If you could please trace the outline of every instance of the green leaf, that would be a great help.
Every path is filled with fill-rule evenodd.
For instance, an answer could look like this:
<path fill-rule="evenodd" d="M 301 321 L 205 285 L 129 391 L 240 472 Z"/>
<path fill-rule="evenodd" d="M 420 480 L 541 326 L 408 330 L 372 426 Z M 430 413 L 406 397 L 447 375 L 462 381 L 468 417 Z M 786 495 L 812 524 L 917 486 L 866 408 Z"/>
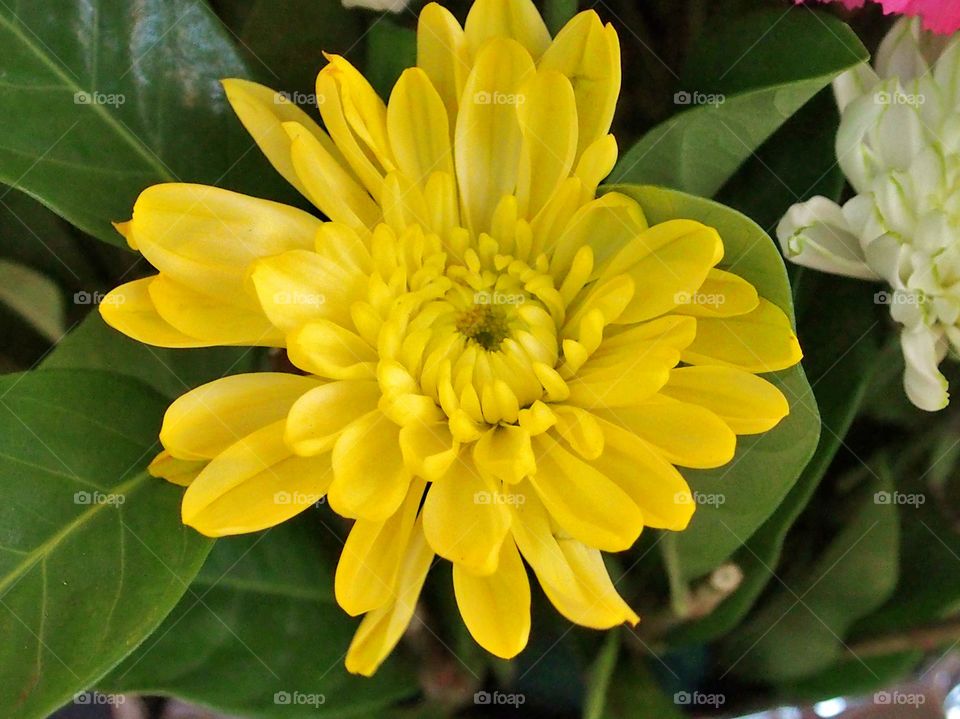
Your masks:
<path fill-rule="evenodd" d="M 545 0 L 544 5 L 544 19 L 551 34 L 555 36 L 563 27 L 578 11 L 578 0 Z"/>
<path fill-rule="evenodd" d="M 120 245 L 123 239 L 110 227 L 110 221 L 127 219 L 137 194 L 150 184 L 180 179 L 233 186 L 253 162 L 259 178 L 273 176 L 225 102 L 219 78 L 249 74 L 223 27 L 201 0 L 92 0 L 82 3 L 8 3 L 0 4 L 0 75 L 5 79 L 0 88 L 0 181 L 23 190 L 90 235 Z"/>
<path fill-rule="evenodd" d="M 388 17 L 384 16 L 376 21 L 371 27 L 368 34 L 367 78 L 383 99 L 389 98 L 390 92 L 403 70 L 416 65 L 416 34 L 414 30 L 399 25 Z"/>
<path fill-rule="evenodd" d="M 800 276 L 797 305 L 800 341 L 805 350 L 804 368 L 811 382 L 824 426 L 814 455 L 787 496 L 774 513 L 733 557 L 733 561 L 742 571 L 743 579 L 738 589 L 703 619 L 680 628 L 670 635 L 669 640 L 674 644 L 706 641 L 732 630 L 746 615 L 770 580 L 779 560 L 787 533 L 811 498 L 837 452 L 862 402 L 881 356 L 881 327 L 871 309 L 872 284 L 804 271 Z M 821 321 L 826 315 L 831 318 L 830 324 Z M 837 338 L 844 338 L 838 347 Z"/>
<path fill-rule="evenodd" d="M 4 538 L 0 553 L 0 632 L 4 638 L 0 652 L 0 715 L 41 719 L 95 681 L 140 643 L 173 608 L 198 570 L 212 543 L 180 525 L 178 508 L 180 492 L 176 488 L 147 474 L 144 467 L 152 456 L 165 400 L 140 382 L 100 372 L 47 371 L 0 377 L 0 471 L 4 500 L 0 518 Z"/>
<path fill-rule="evenodd" d="M 820 92 L 788 120 L 742 165 L 716 195 L 717 200 L 745 214 L 769 231 L 773 231 L 788 208 L 793 204 L 820 195 L 839 202 L 845 183 L 845 178 L 837 162 L 835 146 L 840 117 L 831 87 Z"/>
<path fill-rule="evenodd" d="M 84 287 L 92 287 L 99 283 L 99 270 L 87 255 L 83 241 L 68 224 L 33 199 L 19 191 L 0 191 L 0 255 L 4 258 L 32 268 L 55 280 L 62 287 L 69 288 L 71 293 Z M 115 248 L 105 248 L 126 256 L 125 270 L 129 265 L 130 255 Z M 88 240 L 89 245 L 105 246 L 92 240 Z"/>
<path fill-rule="evenodd" d="M 698 44 L 687 86 L 675 94 L 675 104 L 689 107 L 651 130 L 621 158 L 611 176 L 611 181 L 664 185 L 702 196 L 713 196 L 771 134 L 838 74 L 868 59 L 867 52 L 850 28 L 836 18 L 800 7 L 786 11 L 769 11 L 736 19 L 720 29 L 712 28 Z"/>
<path fill-rule="evenodd" d="M 53 281 L 39 272 L 16 263 L 0 260 L 0 304 L 4 304 L 24 320 L 42 336 L 52 342 L 57 340 L 64 333 L 64 305 L 60 290 Z"/>
<path fill-rule="evenodd" d="M 360 15 L 345 9 L 339 0 L 284 0 L 282 11 L 278 11 L 276 0 L 242 0 L 242 16 L 237 26 L 240 50 L 246 57 L 248 66 L 262 77 L 264 82 L 275 89 L 291 93 L 291 99 L 316 118 L 315 85 L 317 74 L 326 61 L 323 57 L 322 52 L 343 54 L 353 49 L 360 50 L 358 42 L 362 28 Z M 230 5 L 240 4 L 234 1 Z"/>
<path fill-rule="evenodd" d="M 583 719 L 603 719 L 607 695 L 613 675 L 616 669 L 620 646 L 620 632 L 612 631 L 607 635 L 591 668 L 587 686 L 587 694 L 584 704 Z"/>
<path fill-rule="evenodd" d="M 679 694 L 672 698 L 665 694 L 663 689 L 657 682 L 649 668 L 634 656 L 619 663 L 613 676 L 605 702 L 603 719 L 634 719 L 638 717 L 657 717 L 657 719 L 682 719 L 685 715 L 677 701 L 683 701 L 683 696 Z"/>
<path fill-rule="evenodd" d="M 945 421 L 938 436 L 928 432 L 925 436 L 909 435 L 902 454 L 908 454 L 912 446 L 924 447 L 919 460 L 898 463 L 896 467 L 898 501 L 896 506 L 901 518 L 901 570 L 896 590 L 882 607 L 859 622 L 855 626 L 858 636 L 887 635 L 932 623 L 955 614 L 960 601 L 960 575 L 957 571 L 960 554 L 960 536 L 956 498 L 960 490 L 957 474 L 957 433 L 954 424 Z"/>
<path fill-rule="evenodd" d="M 356 625 L 334 602 L 332 586 L 334 566 L 320 554 L 316 533 L 329 531 L 320 527 L 316 513 L 259 534 L 220 539 L 187 595 L 156 633 L 99 685 L 103 691 L 173 695 L 225 712 L 254 717 L 349 717 L 376 712 L 416 692 L 413 667 L 394 658 L 388 661 L 372 679 L 350 676 L 343 667 L 343 658 Z"/>
<path fill-rule="evenodd" d="M 924 655 L 923 651 L 912 651 L 876 657 L 847 657 L 816 674 L 798 681 L 782 684 L 778 688 L 781 693 L 792 698 L 812 702 L 823 700 L 843 695 L 865 695 L 886 688 L 903 679 L 922 661 Z"/>
<path fill-rule="evenodd" d="M 895 503 L 877 498 L 880 494 L 894 491 L 888 464 L 883 459 L 872 463 L 881 473 L 863 485 L 853 498 L 854 514 L 810 568 L 794 568 L 782 581 L 782 586 L 731 639 L 722 649 L 722 663 L 737 676 L 765 682 L 789 682 L 813 675 L 829 666 L 844 654 L 844 642 L 853 623 L 881 605 L 892 593 L 897 582 L 899 549 L 899 521 Z"/>
<path fill-rule="evenodd" d="M 222 376 L 253 370 L 260 355 L 256 348 L 167 349 L 154 347 L 134 341 L 106 325 L 97 311 L 92 311 L 81 324 L 66 336 L 40 366 L 44 369 L 100 369 L 141 380 L 169 399 L 174 398 L 199 385 Z M 75 301 L 90 303 L 95 297 L 89 293 L 77 293 Z"/>
<path fill-rule="evenodd" d="M 690 525 L 684 532 L 667 535 L 663 541 L 675 545 L 669 549 L 675 553 L 674 569 L 679 573 L 679 581 L 687 582 L 705 574 L 725 560 L 751 536 L 774 511 L 794 485 L 815 449 L 820 431 L 820 420 L 812 393 L 801 366 L 768 375 L 790 402 L 790 414 L 774 429 L 761 435 L 738 437 L 737 453 L 729 465 L 713 470 L 683 470 L 691 487 L 702 496 L 722 497 L 723 501 L 699 506 Z M 731 209 L 714 202 L 668 189 L 644 186 L 614 185 L 604 188 L 627 194 L 639 202 L 651 224 L 674 218 L 694 219 L 717 229 L 723 239 L 725 252 L 721 265 L 750 281 L 763 296 L 793 316 L 791 293 L 782 259 L 772 240 L 751 220 Z"/>

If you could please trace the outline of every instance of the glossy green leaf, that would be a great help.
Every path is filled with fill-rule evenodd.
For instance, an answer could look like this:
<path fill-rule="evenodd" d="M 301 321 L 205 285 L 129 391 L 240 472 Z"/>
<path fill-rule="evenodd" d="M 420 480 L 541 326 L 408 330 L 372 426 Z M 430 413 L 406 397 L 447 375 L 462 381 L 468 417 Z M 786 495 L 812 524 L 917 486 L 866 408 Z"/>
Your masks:
<path fill-rule="evenodd" d="M 894 590 L 898 577 L 899 523 L 896 505 L 888 499 L 893 491 L 892 477 L 884 461 L 870 462 L 880 472 L 863 485 L 851 500 L 855 511 L 837 535 L 809 567 L 792 566 L 780 579 L 782 586 L 724 646 L 720 663 L 736 676 L 770 683 L 787 682 L 810 676 L 826 668 L 842 656 L 852 624 L 882 604 Z"/>
<path fill-rule="evenodd" d="M 747 159 L 790 117 L 838 74 L 866 60 L 869 55 L 850 28 L 836 18 L 800 7 L 786 11 L 773 10 L 737 19 L 720 28 L 711 27 L 696 47 L 686 85 L 673 98 L 681 112 L 651 130 L 621 158 L 612 174 L 611 181 L 664 185 L 702 196 L 713 196 Z"/>
<path fill-rule="evenodd" d="M 832 88 L 822 90 L 779 128 L 738 170 L 718 192 L 717 200 L 745 214 L 772 233 L 787 209 L 793 204 L 820 195 L 839 202 L 846 181 L 836 159 L 836 135 L 839 128 L 839 115 Z"/>
<path fill-rule="evenodd" d="M 340 0 L 286 0 L 279 12 L 276 0 L 231 0 L 227 5 L 238 6 L 226 15 L 233 18 L 240 51 L 246 57 L 248 66 L 261 76 L 263 82 L 277 90 L 290 93 L 290 99 L 318 118 L 315 83 L 317 74 L 326 63 L 322 53 L 348 54 L 348 58 L 355 63 L 363 48 L 361 19 L 358 13 L 346 10 Z"/>
<path fill-rule="evenodd" d="M 378 716 L 378 711 L 416 692 L 414 668 L 397 657 L 391 658 L 371 680 L 349 675 L 343 667 L 343 659 L 356 624 L 334 602 L 332 586 L 334 566 L 322 557 L 317 539 L 324 530 L 320 514 L 313 513 L 260 534 L 220 539 L 188 593 L 159 630 L 99 685 L 107 692 L 137 692 L 174 695 L 225 712 L 250 717 L 333 717 Z"/>
<path fill-rule="evenodd" d="M 675 556 L 674 568 L 680 581 L 687 582 L 708 572 L 725 560 L 751 536 L 775 510 L 794 485 L 816 447 L 820 429 L 820 421 L 814 398 L 801 366 L 767 375 L 783 392 L 790 404 L 790 414 L 776 427 L 765 434 L 738 438 L 737 453 L 729 465 L 713 470 L 683 470 L 693 489 L 703 497 L 723 498 L 713 503 L 699 506 L 689 527 L 684 532 L 667 535 L 663 541 L 674 545 L 669 549 Z M 646 186 L 614 185 L 606 188 L 629 195 L 639 202 L 651 223 L 677 218 L 693 219 L 717 228 L 724 242 L 725 252 L 721 265 L 750 281 L 763 296 L 793 316 L 793 305 L 784 265 L 774 242 L 751 220 L 731 209 L 714 202 L 671 190 Z"/>
<path fill-rule="evenodd" d="M 106 325 L 95 309 L 63 339 L 41 365 L 42 369 L 100 369 L 141 380 L 168 398 L 174 398 L 199 385 L 222 376 L 253 370 L 262 353 L 256 348 L 163 349 L 136 342 Z M 77 293 L 74 301 L 90 303 L 96 298 L 92 293 Z"/>
<path fill-rule="evenodd" d="M 371 27 L 368 33 L 367 77 L 373 86 L 384 99 L 388 99 L 393 87 L 403 70 L 416 65 L 416 31 L 400 25 L 385 15 L 376 21 Z"/>
<path fill-rule="evenodd" d="M 41 719 L 98 679 L 146 637 L 176 604 L 203 562 L 211 543 L 179 523 L 179 490 L 147 474 L 144 467 L 156 450 L 155 440 L 166 400 L 141 383 L 104 372 L 50 371 L 0 377 L 0 471 L 4 500 L 0 514 L 4 540 L 0 549 L 0 636 L 0 716 Z"/>
<path fill-rule="evenodd" d="M 739 588 L 702 620 L 681 627 L 670 635 L 673 644 L 705 641 L 730 631 L 744 618 L 772 577 L 778 564 L 787 533 L 811 498 L 837 452 L 860 407 L 881 355 L 881 324 L 869 310 L 874 286 L 868 283 L 834 277 L 810 271 L 800 273 L 797 304 L 799 336 L 806 355 L 803 364 L 818 404 L 823 427 L 816 451 L 785 499 L 732 559 L 744 576 Z M 825 316 L 831 317 L 831 323 L 822 322 Z"/>
<path fill-rule="evenodd" d="M 106 247 L 90 238 L 86 240 L 66 222 L 25 194 L 8 188 L 2 188 L 0 192 L 0 257 L 33 268 L 54 280 L 71 293 L 85 287 L 95 286 L 100 281 L 100 272 L 95 260 L 88 252 L 93 245 L 126 257 L 126 269 L 130 263 L 129 254 L 118 249 Z"/>
<path fill-rule="evenodd" d="M 93 0 L 83 3 L 0 3 L 0 77 L 0 181 L 23 190 L 87 233 L 116 244 L 123 243 L 109 222 L 128 218 L 135 196 L 149 184 L 182 179 L 244 189 L 242 177 L 253 166 L 259 176 L 273 176 L 227 105 L 218 79 L 249 74 L 224 28 L 201 0 Z"/>
<path fill-rule="evenodd" d="M 28 267 L 0 259 L 0 303 L 10 309 L 43 337 L 51 341 L 55 341 L 64 333 L 64 305 L 60 290 L 54 282 L 44 275 Z"/>

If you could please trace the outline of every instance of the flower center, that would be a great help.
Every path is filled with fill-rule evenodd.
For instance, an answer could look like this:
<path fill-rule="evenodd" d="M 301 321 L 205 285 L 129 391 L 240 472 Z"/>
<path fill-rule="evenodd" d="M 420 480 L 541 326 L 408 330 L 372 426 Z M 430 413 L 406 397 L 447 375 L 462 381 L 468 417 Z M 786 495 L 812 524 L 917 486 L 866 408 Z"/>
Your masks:
<path fill-rule="evenodd" d="M 456 321 L 456 329 L 468 339 L 476 343 L 486 350 L 491 351 L 498 351 L 503 340 L 510 335 L 510 331 L 505 312 L 496 306 L 484 305 L 479 305 L 460 313 Z"/>

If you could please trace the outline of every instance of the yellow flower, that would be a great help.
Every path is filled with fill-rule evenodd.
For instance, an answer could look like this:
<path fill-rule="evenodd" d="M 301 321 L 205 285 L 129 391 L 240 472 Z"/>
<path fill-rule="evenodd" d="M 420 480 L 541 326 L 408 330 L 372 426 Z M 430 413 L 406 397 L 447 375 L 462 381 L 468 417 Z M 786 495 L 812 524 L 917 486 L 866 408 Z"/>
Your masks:
<path fill-rule="evenodd" d="M 341 57 L 331 56 L 316 85 L 325 130 L 278 93 L 247 81 L 224 81 L 233 108 L 274 166 L 328 218 L 327 222 L 294 208 L 206 186 L 167 183 L 144 190 L 121 232 L 160 272 L 117 288 L 100 307 L 106 322 L 135 339 L 159 346 L 259 345 L 284 348 L 302 374 L 262 373 L 225 377 L 185 394 L 166 412 L 153 472 L 185 486 L 182 521 L 211 537 L 256 531 L 289 519 L 325 496 L 335 512 L 355 520 L 336 571 L 336 600 L 350 615 L 365 615 L 346 658 L 349 671 L 371 675 L 401 639 L 435 554 L 452 562 L 455 593 L 464 621 L 477 642 L 498 657 L 513 657 L 525 647 L 531 622 L 527 562 L 555 607 L 573 622 L 598 629 L 639 621 L 605 571 L 601 552 L 627 550 L 646 526 L 681 531 L 694 511 L 690 490 L 677 467 L 716 468 L 733 458 L 737 434 L 764 433 L 788 414 L 788 404 L 776 387 L 756 375 L 798 363 L 801 353 L 787 317 L 736 274 L 718 269 L 724 245 L 714 228 L 680 219 L 649 227 L 637 202 L 615 191 L 595 197 L 618 152 L 609 129 L 620 87 L 618 35 L 592 11 L 579 13 L 552 41 L 531 0 L 477 0 L 463 28 L 436 3 L 423 8 L 418 27 L 418 66 L 403 73 L 385 106 L 359 72 Z"/>

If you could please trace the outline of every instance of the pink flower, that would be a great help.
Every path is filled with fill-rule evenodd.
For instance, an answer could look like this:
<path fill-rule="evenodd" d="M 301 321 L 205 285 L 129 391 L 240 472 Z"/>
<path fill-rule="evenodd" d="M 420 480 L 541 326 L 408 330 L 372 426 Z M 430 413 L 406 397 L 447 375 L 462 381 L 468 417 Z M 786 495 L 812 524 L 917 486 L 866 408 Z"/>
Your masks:
<path fill-rule="evenodd" d="M 880 3 L 886 14 L 895 13 L 921 17 L 925 28 L 939 34 L 950 34 L 960 30 L 960 0 L 874 0 Z M 849 9 L 857 9 L 864 5 L 865 0 L 837 0 Z M 799 4 L 804 0 L 794 0 Z M 831 0 L 819 0 L 825 2 Z"/>

